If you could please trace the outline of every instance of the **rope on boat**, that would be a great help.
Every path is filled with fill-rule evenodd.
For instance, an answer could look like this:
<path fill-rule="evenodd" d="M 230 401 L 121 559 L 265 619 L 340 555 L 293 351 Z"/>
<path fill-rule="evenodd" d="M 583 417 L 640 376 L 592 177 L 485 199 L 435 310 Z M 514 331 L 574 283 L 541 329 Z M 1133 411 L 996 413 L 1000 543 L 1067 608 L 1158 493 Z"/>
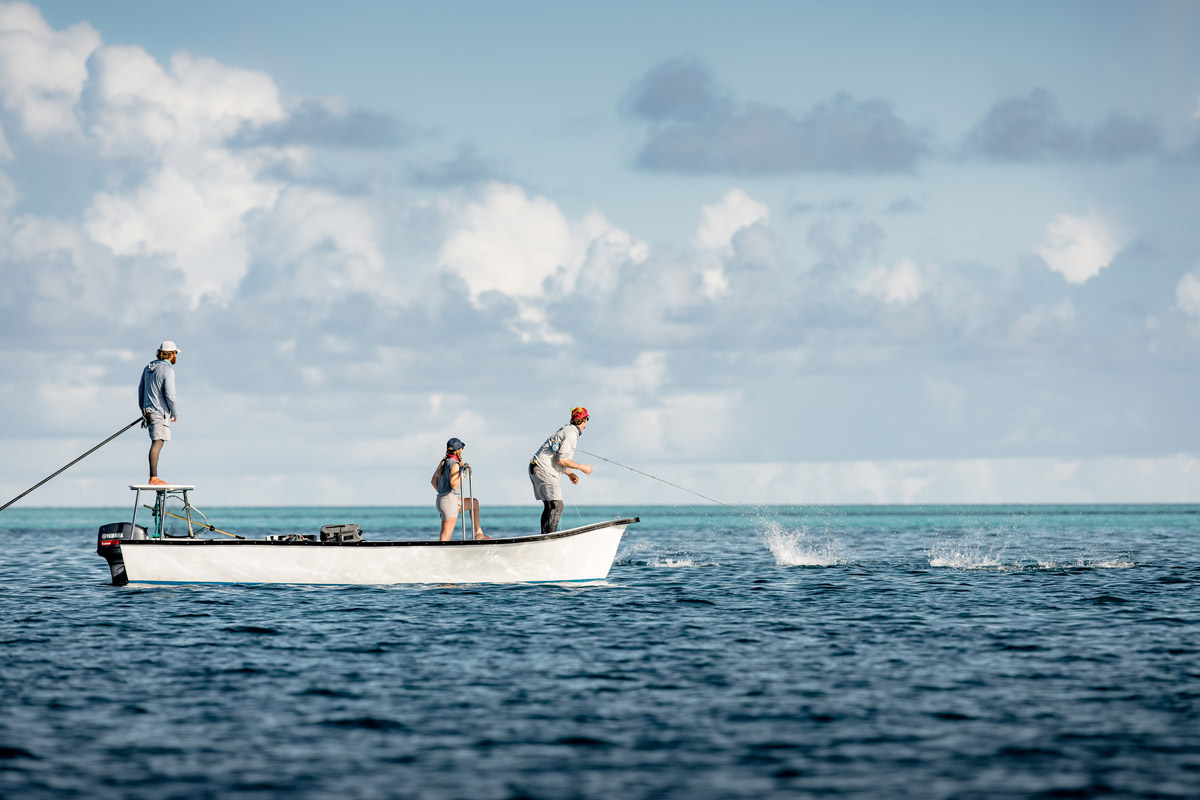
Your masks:
<path fill-rule="evenodd" d="M 737 507 L 712 498 L 695 491 L 634 468 L 611 460 L 592 452 L 580 449 L 579 451 L 593 457 L 614 465 L 631 471 L 702 498 L 716 504 L 743 513 Z"/>
<path fill-rule="evenodd" d="M 140 416 L 131 423 L 115 433 L 111 436 L 86 452 L 57 471 L 48 476 L 27 490 L 0 507 L 0 511 L 2 511 L 10 506 L 18 500 L 27 495 L 86 457 L 133 427 L 143 422 L 143 418 Z"/>

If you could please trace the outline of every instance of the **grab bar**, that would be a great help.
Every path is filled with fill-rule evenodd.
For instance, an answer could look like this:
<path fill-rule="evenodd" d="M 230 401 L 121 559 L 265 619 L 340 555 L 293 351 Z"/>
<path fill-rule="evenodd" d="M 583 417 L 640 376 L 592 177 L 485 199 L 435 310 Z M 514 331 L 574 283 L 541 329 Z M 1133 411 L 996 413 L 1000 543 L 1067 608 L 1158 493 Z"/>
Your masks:
<path fill-rule="evenodd" d="M 460 476 L 465 473 L 465 481 L 460 477 L 460 496 L 462 504 L 461 515 L 461 521 L 463 533 L 463 540 L 473 538 L 474 518 L 472 514 L 472 536 L 468 535 L 466 524 L 467 515 L 469 510 L 473 509 L 474 504 L 473 491 L 473 475 L 472 470 L 469 464 L 464 464 L 460 469 Z M 464 484 L 466 488 L 464 492 Z"/>

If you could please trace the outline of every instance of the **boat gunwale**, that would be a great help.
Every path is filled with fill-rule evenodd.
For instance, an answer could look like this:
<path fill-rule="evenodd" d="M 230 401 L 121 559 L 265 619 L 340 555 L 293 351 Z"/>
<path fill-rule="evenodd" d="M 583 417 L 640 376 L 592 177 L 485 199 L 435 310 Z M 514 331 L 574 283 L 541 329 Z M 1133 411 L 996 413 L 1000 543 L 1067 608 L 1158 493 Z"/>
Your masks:
<path fill-rule="evenodd" d="M 333 547 L 414 547 L 480 546 L 518 544 L 542 542 L 565 538 L 620 525 L 627 525 L 640 522 L 640 516 L 604 521 L 553 533 L 514 537 L 473 540 L 454 539 L 449 541 L 431 540 L 365 540 L 350 542 L 307 540 L 294 540 L 290 541 L 257 539 L 178 538 L 116 539 L 117 546 L 122 547 L 130 545 L 243 546 L 252 545 L 276 547 L 306 546 Z"/>

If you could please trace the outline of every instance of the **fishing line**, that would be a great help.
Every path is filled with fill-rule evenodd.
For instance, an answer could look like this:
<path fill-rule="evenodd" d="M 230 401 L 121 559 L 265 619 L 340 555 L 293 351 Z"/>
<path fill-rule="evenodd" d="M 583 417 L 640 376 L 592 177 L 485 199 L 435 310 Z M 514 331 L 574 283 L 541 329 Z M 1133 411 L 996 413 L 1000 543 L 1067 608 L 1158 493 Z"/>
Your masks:
<path fill-rule="evenodd" d="M 45 478 L 27 490 L 0 507 L 0 512 L 58 475 L 133 427 L 143 422 L 143 417 L 140 416 L 132 422 L 60 469 Z"/>
<path fill-rule="evenodd" d="M 578 451 L 595 458 L 636 473 L 689 493 L 731 510 L 738 515 L 761 521 L 767 519 L 763 514 L 750 512 L 738 507 L 720 501 L 648 473 L 620 463 L 591 452 L 581 449 Z M 850 562 L 845 562 L 850 565 L 868 572 L 874 572 L 860 563 Z"/>
<path fill-rule="evenodd" d="M 626 465 L 611 460 L 594 453 L 582 449 L 579 451 L 588 455 L 614 465 L 631 471 L 702 498 L 718 505 L 731 509 L 738 513 L 745 514 L 745 512 L 737 507 L 712 498 L 687 488 L 650 474 Z"/>
<path fill-rule="evenodd" d="M 571 496 L 571 502 L 572 506 L 576 512 L 581 522 L 584 522 L 584 518 L 582 516 L 574 499 L 574 494 L 573 489 L 575 485 L 574 483 L 570 483 L 570 487 L 568 490 Z"/>

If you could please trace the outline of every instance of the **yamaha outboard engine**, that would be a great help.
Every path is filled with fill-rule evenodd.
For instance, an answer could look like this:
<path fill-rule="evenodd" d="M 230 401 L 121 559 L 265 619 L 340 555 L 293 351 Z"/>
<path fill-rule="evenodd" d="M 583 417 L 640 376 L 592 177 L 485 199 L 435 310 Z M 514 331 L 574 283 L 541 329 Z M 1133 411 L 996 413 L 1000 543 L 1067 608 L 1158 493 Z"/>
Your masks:
<path fill-rule="evenodd" d="M 127 522 L 105 524 L 99 528 L 97 543 L 97 553 L 107 561 L 110 567 L 113 585 L 123 585 L 128 583 L 120 547 L 121 540 L 147 539 L 147 531 L 144 527 Z"/>

